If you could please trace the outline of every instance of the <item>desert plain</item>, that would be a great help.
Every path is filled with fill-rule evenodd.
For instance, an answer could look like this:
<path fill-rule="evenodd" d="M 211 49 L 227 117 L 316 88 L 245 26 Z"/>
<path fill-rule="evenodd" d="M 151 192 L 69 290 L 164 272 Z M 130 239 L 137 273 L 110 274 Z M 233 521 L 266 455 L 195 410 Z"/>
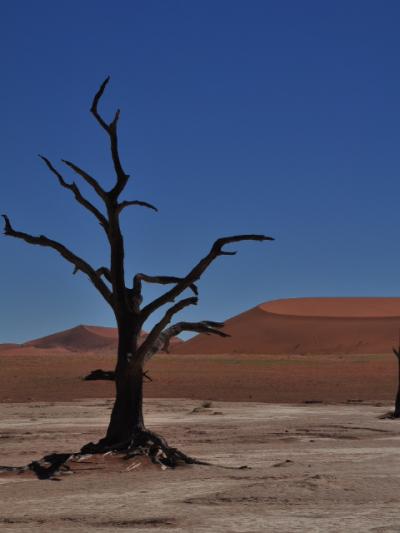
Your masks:
<path fill-rule="evenodd" d="M 227 330 L 232 332 L 224 351 L 205 337 L 174 345 L 170 354 L 160 354 L 149 363 L 150 381 L 145 381 L 145 413 L 147 426 L 165 436 L 170 444 L 212 465 L 164 469 L 134 458 L 122 462 L 111 456 L 86 456 L 70 465 L 73 473 L 61 475 L 52 480 L 38 480 L 32 473 L 0 475 L 0 531 L 93 531 L 244 532 L 400 532 L 399 494 L 400 476 L 400 422 L 382 417 L 391 409 L 397 386 L 397 362 L 390 349 L 397 342 L 400 308 L 398 299 L 322 302 L 311 315 L 308 302 L 271 303 L 227 320 Z M 98 440 L 104 433 L 112 405 L 113 383 L 104 381 L 83 381 L 83 377 L 96 368 L 113 369 L 115 333 L 109 328 L 81 327 L 21 345 L 3 345 L 0 349 L 0 424 L 1 466 L 24 465 L 51 452 L 76 452 L 86 442 Z M 249 347 L 247 354 L 242 343 Z"/>

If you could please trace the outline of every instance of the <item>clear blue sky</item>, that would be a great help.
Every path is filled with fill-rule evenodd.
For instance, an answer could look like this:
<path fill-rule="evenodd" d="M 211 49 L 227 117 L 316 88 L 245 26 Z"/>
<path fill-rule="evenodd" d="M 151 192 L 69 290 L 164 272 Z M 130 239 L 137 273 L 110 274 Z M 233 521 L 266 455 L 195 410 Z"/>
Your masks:
<path fill-rule="evenodd" d="M 185 312 L 186 319 L 224 319 L 266 300 L 300 296 L 400 295 L 400 67 L 400 4 L 396 1 L 291 1 L 179 0 L 34 2 L 17 0 L 3 3 L 0 24 L 1 86 L 1 182 L 0 211 L 9 214 L 15 228 L 58 239 L 98 266 L 107 262 L 106 245 L 99 225 L 57 183 L 35 154 L 43 153 L 56 162 L 65 157 L 89 169 L 104 185 L 111 184 L 112 174 L 105 136 L 88 112 L 92 96 L 107 73 L 113 76 L 102 109 L 109 118 L 116 107 L 122 108 L 120 131 L 121 154 L 127 171 L 133 176 L 126 197 L 143 199 L 159 205 L 160 213 L 133 207 L 122 216 L 127 248 L 127 275 L 140 271 L 152 274 L 184 274 L 207 250 L 216 237 L 253 231 L 273 235 L 277 242 L 241 244 L 237 257 L 222 257 L 200 282 L 201 298 L 199 306 Z M 72 276 L 72 267 L 52 251 L 0 236 L 0 342 L 18 342 L 84 323 L 114 326 L 112 314 L 83 275 Z M 156 296 L 154 287 L 146 295 Z"/>

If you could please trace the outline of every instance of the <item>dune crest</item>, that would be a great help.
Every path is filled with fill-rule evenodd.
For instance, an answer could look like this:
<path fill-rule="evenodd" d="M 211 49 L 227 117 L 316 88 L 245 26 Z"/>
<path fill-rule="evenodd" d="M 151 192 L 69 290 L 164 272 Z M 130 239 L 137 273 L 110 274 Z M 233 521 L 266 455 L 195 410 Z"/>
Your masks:
<path fill-rule="evenodd" d="M 225 331 L 232 336 L 225 339 L 209 336 L 199 335 L 174 348 L 174 353 L 201 354 L 241 353 L 272 354 L 377 354 L 391 353 L 392 346 L 397 346 L 400 326 L 400 298 L 298 298 L 267 302 L 233 317 L 225 322 Z"/>
<path fill-rule="evenodd" d="M 390 297 L 383 298 L 361 297 L 356 298 L 346 297 L 340 298 L 297 298 L 278 300 L 264 303 L 259 306 L 263 311 L 275 314 L 290 316 L 336 317 L 341 318 L 357 318 L 368 317 L 372 318 L 393 317 L 400 317 L 400 298 Z"/>

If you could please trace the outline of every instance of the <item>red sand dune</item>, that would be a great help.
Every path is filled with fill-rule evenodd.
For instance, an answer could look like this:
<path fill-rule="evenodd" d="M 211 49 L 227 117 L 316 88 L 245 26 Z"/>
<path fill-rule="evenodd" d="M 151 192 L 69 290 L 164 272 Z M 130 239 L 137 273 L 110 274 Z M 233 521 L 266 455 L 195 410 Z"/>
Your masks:
<path fill-rule="evenodd" d="M 306 316 L 318 317 L 359 318 L 365 317 L 374 318 L 400 317 L 400 298 L 374 298 L 362 297 L 356 298 L 344 297 L 342 298 L 296 298 L 272 301 L 259 305 L 261 309 L 270 313 L 283 315 Z"/>
<path fill-rule="evenodd" d="M 27 342 L 24 346 L 27 346 L 44 349 L 64 348 L 70 351 L 96 351 L 100 349 L 115 349 L 117 345 L 117 332 L 116 328 L 80 325 L 73 328 L 47 336 Z"/>
<path fill-rule="evenodd" d="M 24 355 L 44 353 L 45 354 L 71 352 L 84 352 L 88 353 L 105 352 L 116 352 L 117 348 L 118 334 L 116 328 L 84 325 L 80 325 L 73 328 L 59 332 L 27 342 L 23 344 L 0 344 L 0 354 L 16 354 L 23 353 Z M 180 339 L 175 339 L 172 344 L 176 344 L 182 342 Z M 146 334 L 144 331 L 141 336 L 141 340 L 145 339 Z"/>
<path fill-rule="evenodd" d="M 148 369 L 153 380 L 145 383 L 146 396 L 175 398 L 180 397 L 236 401 L 298 402 L 304 401 L 393 400 L 397 385 L 397 360 L 390 352 L 392 346 L 398 343 L 398 332 L 400 325 L 400 298 L 329 298 L 323 299 L 293 299 L 262 304 L 227 321 L 226 329 L 233 337 L 225 339 L 202 335 L 174 348 L 176 355 L 160 355 L 150 362 Z M 0 348 L 0 401 L 68 401 L 80 398 L 111 397 L 115 386 L 110 382 L 86 382 L 81 378 L 95 368 L 112 369 L 115 363 L 115 346 L 110 350 L 107 343 L 115 343 L 116 332 L 111 328 L 97 328 L 93 326 L 82 326 L 19 346 Z M 181 356 L 189 352 L 194 355 Z"/>
<path fill-rule="evenodd" d="M 230 338 L 222 338 L 214 336 L 199 335 L 173 349 L 173 353 L 202 354 L 243 353 L 270 354 L 383 354 L 391 352 L 392 346 L 398 345 L 400 322 L 400 298 L 300 298 L 267 302 L 227 320 L 224 331 L 230 334 Z"/>
<path fill-rule="evenodd" d="M 398 345 L 400 324 L 400 298 L 297 298 L 264 303 L 226 321 L 225 331 L 232 336 L 227 338 L 203 335 L 199 335 L 184 343 L 177 338 L 171 352 L 179 354 L 231 354 L 235 353 L 264 354 L 379 354 L 391 353 L 392 346 Z M 28 342 L 22 345 L 8 344 L 0 345 L 0 354 L 45 354 L 70 352 L 115 353 L 117 346 L 117 328 L 81 325 L 76 327 Z"/>

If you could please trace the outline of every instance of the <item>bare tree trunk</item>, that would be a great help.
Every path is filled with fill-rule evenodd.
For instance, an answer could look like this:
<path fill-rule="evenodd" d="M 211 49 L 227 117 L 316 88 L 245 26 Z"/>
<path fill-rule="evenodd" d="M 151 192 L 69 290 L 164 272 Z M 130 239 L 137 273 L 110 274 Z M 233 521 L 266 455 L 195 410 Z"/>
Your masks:
<path fill-rule="evenodd" d="M 108 429 L 106 435 L 105 440 L 108 445 L 125 442 L 132 439 L 134 435 L 144 430 L 143 413 L 143 364 L 141 360 L 136 357 L 137 347 L 137 339 L 139 335 L 138 328 L 132 327 L 132 321 L 128 320 L 126 325 L 122 323 L 119 327 L 118 359 L 115 372 L 116 395 Z"/>
<path fill-rule="evenodd" d="M 123 369 L 118 369 L 116 376 L 116 397 L 105 439 L 108 445 L 125 442 L 132 439 L 135 434 L 144 430 L 143 413 L 143 371 L 141 365 L 134 364 L 127 366 Z"/>
<path fill-rule="evenodd" d="M 397 349 L 393 347 L 393 352 L 397 359 L 398 363 L 398 387 L 395 402 L 395 407 L 393 415 L 393 418 L 400 418 L 400 339 L 399 341 L 399 345 L 398 349 Z M 399 336 L 400 338 L 400 334 L 399 332 Z"/>
<path fill-rule="evenodd" d="M 398 388 L 396 397 L 395 402 L 394 418 L 400 418 L 400 357 L 397 357 L 398 363 Z"/>

